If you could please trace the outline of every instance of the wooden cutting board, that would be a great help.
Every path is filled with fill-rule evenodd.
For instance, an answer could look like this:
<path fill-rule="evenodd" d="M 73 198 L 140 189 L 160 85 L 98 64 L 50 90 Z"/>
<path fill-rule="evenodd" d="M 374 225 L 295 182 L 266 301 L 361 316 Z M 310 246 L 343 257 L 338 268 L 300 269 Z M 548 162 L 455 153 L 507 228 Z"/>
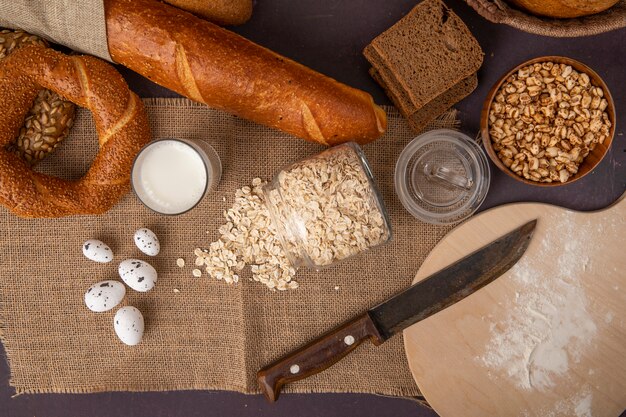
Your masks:
<path fill-rule="evenodd" d="M 458 303 L 404 331 L 405 348 L 412 374 L 427 400 L 442 417 L 529 416 L 618 416 L 626 407 L 626 201 L 625 194 L 617 203 L 602 211 L 582 213 L 544 204 L 524 203 L 498 207 L 477 215 L 453 230 L 437 245 L 416 274 L 415 283 L 454 262 L 530 220 L 538 219 L 537 227 L 527 252 L 513 268 L 483 289 Z"/>

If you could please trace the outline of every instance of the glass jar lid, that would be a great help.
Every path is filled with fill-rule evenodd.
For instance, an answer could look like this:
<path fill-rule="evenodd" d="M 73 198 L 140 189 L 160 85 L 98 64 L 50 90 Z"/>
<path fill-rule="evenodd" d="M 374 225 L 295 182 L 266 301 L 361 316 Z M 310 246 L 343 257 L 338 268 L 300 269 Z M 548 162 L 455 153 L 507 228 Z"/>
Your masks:
<path fill-rule="evenodd" d="M 486 156 L 478 144 L 465 134 L 451 129 L 436 129 L 423 134 L 415 138 L 404 148 L 397 162 L 395 172 L 395 190 L 404 207 L 415 217 L 423 221 L 434 224 L 448 224 L 461 221 L 473 214 L 485 199 L 489 187 L 490 173 Z"/>

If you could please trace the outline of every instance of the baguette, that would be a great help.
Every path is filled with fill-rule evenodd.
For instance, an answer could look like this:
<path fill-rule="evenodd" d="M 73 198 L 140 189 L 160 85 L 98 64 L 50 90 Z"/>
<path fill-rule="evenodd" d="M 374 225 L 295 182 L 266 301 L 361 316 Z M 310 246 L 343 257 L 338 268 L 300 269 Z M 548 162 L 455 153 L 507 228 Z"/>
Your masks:
<path fill-rule="evenodd" d="M 239 25 L 245 23 L 251 16 L 253 7 L 252 0 L 165 0 L 165 2 L 172 5 L 202 17 L 214 23 L 228 25 Z"/>
<path fill-rule="evenodd" d="M 363 144 L 379 138 L 386 129 L 386 114 L 367 93 L 347 86 L 260 46 L 240 36 L 171 6 L 151 0 L 104 0 L 109 51 L 114 60 L 159 84 L 191 99 L 270 127 L 276 128 L 309 141 L 330 145 L 353 141 Z"/>

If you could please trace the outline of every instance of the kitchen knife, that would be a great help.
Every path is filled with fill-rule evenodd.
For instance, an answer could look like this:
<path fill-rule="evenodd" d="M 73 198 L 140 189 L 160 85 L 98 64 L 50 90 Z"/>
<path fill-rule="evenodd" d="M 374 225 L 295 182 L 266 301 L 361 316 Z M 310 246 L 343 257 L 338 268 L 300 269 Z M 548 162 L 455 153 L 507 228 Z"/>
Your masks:
<path fill-rule="evenodd" d="M 325 370 L 344 357 L 364 341 L 369 340 L 375 345 L 379 345 L 395 334 L 409 326 L 430 316 L 463 299 L 491 282 L 508 270 L 521 258 L 528 246 L 537 222 L 533 220 L 494 241 L 453 264 L 415 284 L 388 300 L 264 368 L 257 373 L 257 378 L 260 388 L 270 402 L 277 401 L 282 385 L 302 379 Z"/>

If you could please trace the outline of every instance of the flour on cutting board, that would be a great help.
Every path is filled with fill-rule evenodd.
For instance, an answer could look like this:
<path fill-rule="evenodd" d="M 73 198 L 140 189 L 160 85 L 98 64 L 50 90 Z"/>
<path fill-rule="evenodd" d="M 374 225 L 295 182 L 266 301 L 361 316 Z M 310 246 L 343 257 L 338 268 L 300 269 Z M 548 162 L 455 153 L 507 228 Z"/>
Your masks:
<path fill-rule="evenodd" d="M 581 277 L 595 266 L 586 254 L 588 247 L 594 244 L 590 223 L 588 227 L 574 226 L 570 211 L 555 216 L 541 220 L 549 222 L 549 231 L 540 243 L 543 259 L 553 259 L 555 267 L 553 276 L 547 276 L 534 266 L 532 259 L 524 257 L 510 270 L 510 276 L 520 287 L 514 299 L 506 302 L 507 314 L 504 319 L 490 324 L 490 338 L 485 351 L 478 359 L 482 365 L 500 374 L 504 373 L 519 387 L 526 390 L 546 391 L 557 384 L 557 378 L 567 374 L 572 363 L 578 363 L 584 350 L 589 348 L 598 329 L 587 309 L 588 301 L 581 283 Z M 575 412 L 577 417 L 590 415 L 591 392 L 588 396 L 584 396 Z"/>
<path fill-rule="evenodd" d="M 529 417 L 537 415 L 544 417 L 555 417 L 559 416 L 578 417 L 592 417 L 592 408 L 591 408 L 593 396 L 589 386 L 584 386 L 581 390 L 575 394 L 568 397 L 557 402 L 551 407 L 542 407 L 538 410 L 532 412 L 532 413 L 526 410 L 521 413 L 519 417 Z"/>

